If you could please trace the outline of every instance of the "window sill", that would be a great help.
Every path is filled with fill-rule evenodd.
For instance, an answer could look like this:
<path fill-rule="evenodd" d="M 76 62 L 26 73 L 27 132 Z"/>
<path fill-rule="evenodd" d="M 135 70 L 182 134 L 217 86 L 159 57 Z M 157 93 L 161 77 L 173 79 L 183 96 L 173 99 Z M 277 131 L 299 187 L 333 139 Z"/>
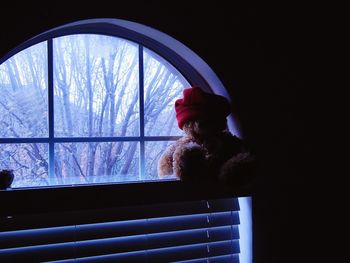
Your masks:
<path fill-rule="evenodd" d="M 139 205 L 166 202 L 171 202 L 232 197 L 252 195 L 252 191 L 251 187 L 238 187 L 221 185 L 210 183 L 194 184 L 196 183 L 186 183 L 179 181 L 159 181 L 155 182 L 119 184 L 85 185 L 72 186 L 12 189 L 4 190 L 0 190 L 0 198 L 1 202 L 0 211 L 0 217 L 10 215 L 36 213 L 45 213 L 54 212 L 75 211 L 87 209 L 95 209 L 108 208 L 122 206 Z"/>

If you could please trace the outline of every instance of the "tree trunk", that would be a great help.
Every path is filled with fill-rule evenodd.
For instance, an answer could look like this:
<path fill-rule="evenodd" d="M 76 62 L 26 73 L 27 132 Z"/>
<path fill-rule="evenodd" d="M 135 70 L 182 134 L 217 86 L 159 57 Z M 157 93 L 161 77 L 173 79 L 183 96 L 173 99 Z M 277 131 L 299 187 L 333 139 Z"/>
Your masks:
<path fill-rule="evenodd" d="M 85 62 L 86 66 L 85 78 L 86 82 L 86 88 L 88 91 L 88 136 L 91 137 L 93 136 L 93 88 L 91 84 L 91 73 L 92 75 L 90 56 L 90 47 L 88 38 L 85 37 L 84 40 L 85 40 L 86 60 Z M 96 143 L 88 143 L 88 151 L 87 172 L 87 176 L 91 178 L 94 174 L 95 159 L 96 147 Z"/>
<path fill-rule="evenodd" d="M 123 161 L 123 166 L 121 170 L 121 173 L 125 179 L 128 174 L 128 172 L 131 164 L 134 158 L 135 152 L 136 154 L 137 143 L 132 143 L 129 147 L 126 156 L 124 163 Z M 131 176 L 131 174 L 128 175 Z"/>

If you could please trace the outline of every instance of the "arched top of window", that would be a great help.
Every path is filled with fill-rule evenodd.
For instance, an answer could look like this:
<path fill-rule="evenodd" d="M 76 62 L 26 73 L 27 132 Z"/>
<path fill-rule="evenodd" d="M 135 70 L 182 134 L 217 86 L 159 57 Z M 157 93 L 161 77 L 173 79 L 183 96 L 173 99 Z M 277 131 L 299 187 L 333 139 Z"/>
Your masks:
<path fill-rule="evenodd" d="M 156 165 L 158 158 L 168 144 L 182 135 L 177 126 L 173 107 L 175 99 L 180 97 L 183 89 L 192 85 L 199 86 L 208 91 L 228 97 L 227 93 L 219 79 L 206 63 L 184 45 L 167 35 L 149 27 L 128 21 L 113 19 L 93 19 L 73 23 L 50 30 L 24 42 L 0 59 L 0 112 L 3 117 L 0 124 L 0 167 L 15 170 L 14 187 L 142 181 L 157 180 Z M 230 116 L 229 125 L 232 132 L 239 135 Z"/>
<path fill-rule="evenodd" d="M 90 19 L 78 21 L 57 27 L 40 34 L 24 42 L 8 53 L 0 59 L 0 65 L 9 58 L 20 51 L 33 45 L 51 38 L 73 34 L 100 34 L 120 37 L 143 45 L 168 61 L 184 75 L 191 85 L 199 86 L 208 92 L 212 92 L 224 96 L 230 100 L 230 97 L 223 84 L 207 63 L 194 52 L 183 44 L 170 36 L 151 27 L 138 23 L 120 19 L 108 18 L 100 18 L 98 19 Z M 241 136 L 238 120 L 233 116 L 229 116 L 228 123 L 231 132 L 238 136 Z"/>

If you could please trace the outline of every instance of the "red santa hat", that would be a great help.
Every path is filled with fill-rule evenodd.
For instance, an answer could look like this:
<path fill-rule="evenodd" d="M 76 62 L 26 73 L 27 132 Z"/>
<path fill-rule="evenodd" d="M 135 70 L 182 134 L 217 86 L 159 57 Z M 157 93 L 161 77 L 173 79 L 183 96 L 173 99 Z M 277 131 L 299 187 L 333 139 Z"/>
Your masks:
<path fill-rule="evenodd" d="M 207 93 L 197 87 L 194 87 L 183 90 L 183 98 L 176 100 L 175 105 L 176 116 L 178 123 L 179 128 L 182 129 L 184 124 L 188 121 L 195 120 L 211 120 L 215 121 L 220 120 L 225 120 L 227 116 L 231 113 L 230 102 L 224 97 L 219 95 Z"/>

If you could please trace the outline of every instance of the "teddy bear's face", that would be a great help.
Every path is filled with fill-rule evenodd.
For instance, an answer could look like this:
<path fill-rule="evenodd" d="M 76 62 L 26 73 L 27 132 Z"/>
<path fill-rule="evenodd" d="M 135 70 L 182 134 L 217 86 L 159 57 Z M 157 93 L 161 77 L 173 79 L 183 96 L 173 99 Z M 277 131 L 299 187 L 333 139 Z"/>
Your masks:
<path fill-rule="evenodd" d="M 216 135 L 220 133 L 227 128 L 226 119 L 225 121 L 209 120 L 196 120 L 194 121 L 189 121 L 184 124 L 183 129 L 187 136 L 196 141 L 197 141 L 201 142 L 211 138 L 212 137 L 216 137 Z"/>

